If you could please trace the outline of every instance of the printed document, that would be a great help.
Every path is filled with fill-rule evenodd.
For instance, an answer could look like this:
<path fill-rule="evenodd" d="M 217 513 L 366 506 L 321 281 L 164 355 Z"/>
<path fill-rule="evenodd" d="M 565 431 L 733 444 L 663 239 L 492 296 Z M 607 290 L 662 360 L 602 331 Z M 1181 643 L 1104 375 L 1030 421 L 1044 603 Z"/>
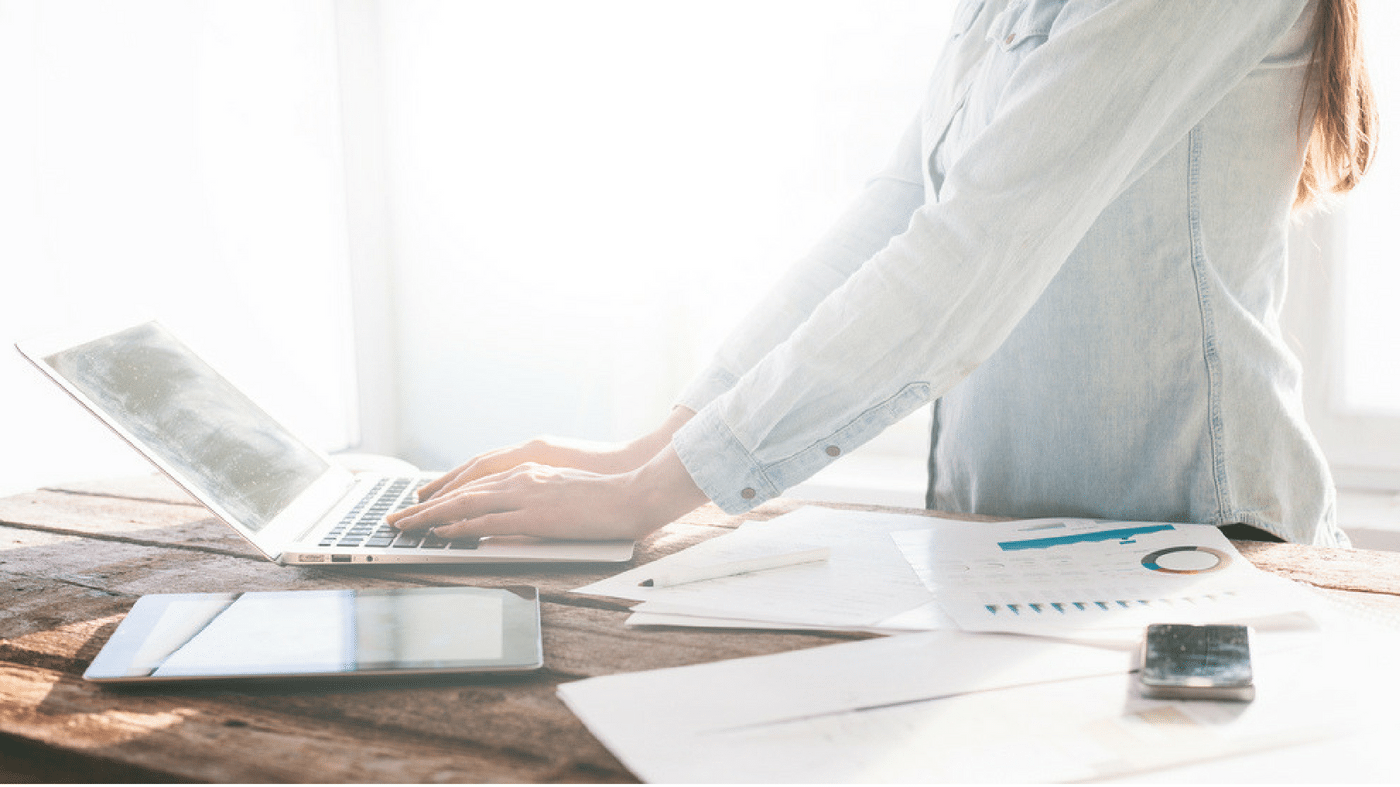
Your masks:
<path fill-rule="evenodd" d="M 1216 526 L 1074 519 L 1041 519 L 974 523 L 942 520 L 932 527 L 892 534 L 907 559 L 950 617 L 964 630 L 1012 632 L 1064 636 L 1115 629 L 1131 631 L 1134 637 L 1149 623 L 1243 621 L 1298 612 L 1310 603 L 1312 596 L 1295 584 L 1261 571 L 1243 558 Z"/>
<path fill-rule="evenodd" d="M 756 621 L 771 627 L 833 628 L 867 630 L 889 624 L 892 630 L 909 629 L 909 615 L 917 615 L 925 628 L 948 624 L 934 603 L 933 593 L 922 583 L 889 534 L 896 531 L 928 526 L 933 520 L 918 515 L 861 514 L 809 506 L 766 522 L 749 522 L 730 533 L 574 591 L 642 601 L 635 611 L 647 615 L 649 622 L 661 622 L 662 616 L 676 616 L 676 621 L 721 620 Z M 639 587 L 639 583 L 655 572 L 680 566 L 693 566 L 815 547 L 830 547 L 828 560 L 668 587 Z"/>

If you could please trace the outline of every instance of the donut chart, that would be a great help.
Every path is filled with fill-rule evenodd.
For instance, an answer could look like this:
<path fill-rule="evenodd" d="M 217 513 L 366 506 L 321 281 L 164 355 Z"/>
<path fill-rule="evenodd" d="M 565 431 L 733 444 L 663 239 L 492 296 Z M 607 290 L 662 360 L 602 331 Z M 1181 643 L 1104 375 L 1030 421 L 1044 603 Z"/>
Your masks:
<path fill-rule="evenodd" d="M 1231 559 L 1228 554 L 1212 548 L 1200 546 L 1176 546 L 1155 551 L 1142 558 L 1141 564 L 1150 570 L 1171 574 L 1200 574 L 1224 569 L 1230 565 Z"/>

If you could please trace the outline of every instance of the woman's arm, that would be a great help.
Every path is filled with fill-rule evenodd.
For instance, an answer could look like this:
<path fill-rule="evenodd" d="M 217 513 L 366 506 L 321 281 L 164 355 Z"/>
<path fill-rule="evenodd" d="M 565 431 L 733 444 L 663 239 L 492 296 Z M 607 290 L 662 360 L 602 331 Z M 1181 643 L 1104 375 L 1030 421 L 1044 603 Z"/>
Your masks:
<path fill-rule="evenodd" d="M 628 443 L 614 444 L 545 437 L 485 453 L 468 461 L 419 490 L 422 503 L 388 518 L 405 530 L 442 526 L 441 533 L 453 536 L 514 533 L 575 538 L 631 538 L 662 526 L 706 501 L 670 445 L 672 438 L 700 409 L 732 386 L 735 380 L 786 339 L 832 291 L 839 287 L 861 264 L 906 228 L 910 217 L 924 199 L 919 160 L 919 124 L 916 117 L 885 168 L 872 179 L 812 251 L 790 269 L 729 336 L 710 367 L 690 384 L 667 419 L 652 431 Z"/>
<path fill-rule="evenodd" d="M 498 473 L 458 482 L 439 492 L 426 501 L 389 517 L 390 523 L 404 530 L 433 529 L 434 534 L 447 538 L 474 537 L 508 534 L 567 539 L 638 539 L 708 501 L 668 444 L 641 466 L 626 472 L 604 473 L 525 462 Z"/>
<path fill-rule="evenodd" d="M 1026 58 L 1002 91 L 995 116 L 949 167 L 938 202 L 923 204 L 897 235 L 862 261 L 855 246 L 870 247 L 879 233 L 863 236 L 826 275 L 798 275 L 772 303 L 763 304 L 688 405 L 698 410 L 645 465 L 624 473 L 519 465 L 525 449 L 453 477 L 421 508 L 396 519 L 405 528 L 453 524 L 444 533 L 616 537 L 655 528 L 708 498 L 733 514 L 750 509 L 817 471 L 965 377 L 1000 345 L 1108 203 L 1187 132 L 1260 61 L 1301 16 L 1306 0 L 1227 4 L 1208 0 L 1111 0 L 1077 2 L 1068 2 L 1054 35 Z M 905 199 L 874 203 L 877 214 Z M 512 461 L 516 469 L 484 474 Z"/>
<path fill-rule="evenodd" d="M 728 335 L 708 367 L 691 382 L 678 399 L 678 403 L 697 413 L 728 389 L 778 345 L 786 341 L 822 301 L 843 284 L 856 270 L 908 227 L 911 216 L 925 202 L 920 151 L 920 121 L 916 116 L 901 138 L 885 167 L 870 180 L 808 253 L 789 268 Z"/>

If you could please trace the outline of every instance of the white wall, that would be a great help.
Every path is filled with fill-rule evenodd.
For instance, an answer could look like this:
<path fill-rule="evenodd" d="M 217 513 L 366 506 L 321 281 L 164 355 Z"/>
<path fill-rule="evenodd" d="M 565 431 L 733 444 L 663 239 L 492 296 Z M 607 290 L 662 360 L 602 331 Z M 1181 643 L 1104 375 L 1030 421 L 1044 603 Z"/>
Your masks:
<path fill-rule="evenodd" d="M 130 0 L 122 3 L 1 0 L 0 10 L 0 213 L 0 341 L 0 494 L 88 476 L 148 472 L 148 466 L 28 366 L 8 344 L 70 325 L 129 315 L 160 317 L 266 405 L 324 448 L 339 447 L 354 439 L 356 414 L 351 380 L 345 210 L 335 63 L 336 41 L 331 1 L 297 3 Z"/>
<path fill-rule="evenodd" d="M 657 422 L 727 330 L 779 272 L 802 252 L 885 158 L 914 112 L 946 27 L 951 2 L 559 2 L 457 3 L 420 0 L 379 4 L 398 327 L 401 448 L 406 457 L 424 466 L 446 467 L 485 449 L 546 432 L 605 439 L 627 438 Z"/>

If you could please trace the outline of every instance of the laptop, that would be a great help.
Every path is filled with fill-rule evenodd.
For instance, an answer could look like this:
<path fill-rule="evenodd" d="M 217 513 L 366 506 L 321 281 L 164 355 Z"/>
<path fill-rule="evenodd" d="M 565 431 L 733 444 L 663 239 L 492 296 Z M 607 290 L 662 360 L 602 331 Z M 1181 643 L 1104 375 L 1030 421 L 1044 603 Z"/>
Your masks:
<path fill-rule="evenodd" d="M 286 565 L 502 563 L 545 562 L 624 562 L 632 559 L 632 541 L 570 541 L 511 536 L 448 540 L 421 533 L 401 533 L 383 522 L 384 515 L 416 502 L 416 489 L 435 476 L 431 474 L 394 476 L 371 473 L 351 473 L 284 427 L 156 320 L 110 330 L 21 342 L 15 345 L 24 356 L 271 561 Z"/>

